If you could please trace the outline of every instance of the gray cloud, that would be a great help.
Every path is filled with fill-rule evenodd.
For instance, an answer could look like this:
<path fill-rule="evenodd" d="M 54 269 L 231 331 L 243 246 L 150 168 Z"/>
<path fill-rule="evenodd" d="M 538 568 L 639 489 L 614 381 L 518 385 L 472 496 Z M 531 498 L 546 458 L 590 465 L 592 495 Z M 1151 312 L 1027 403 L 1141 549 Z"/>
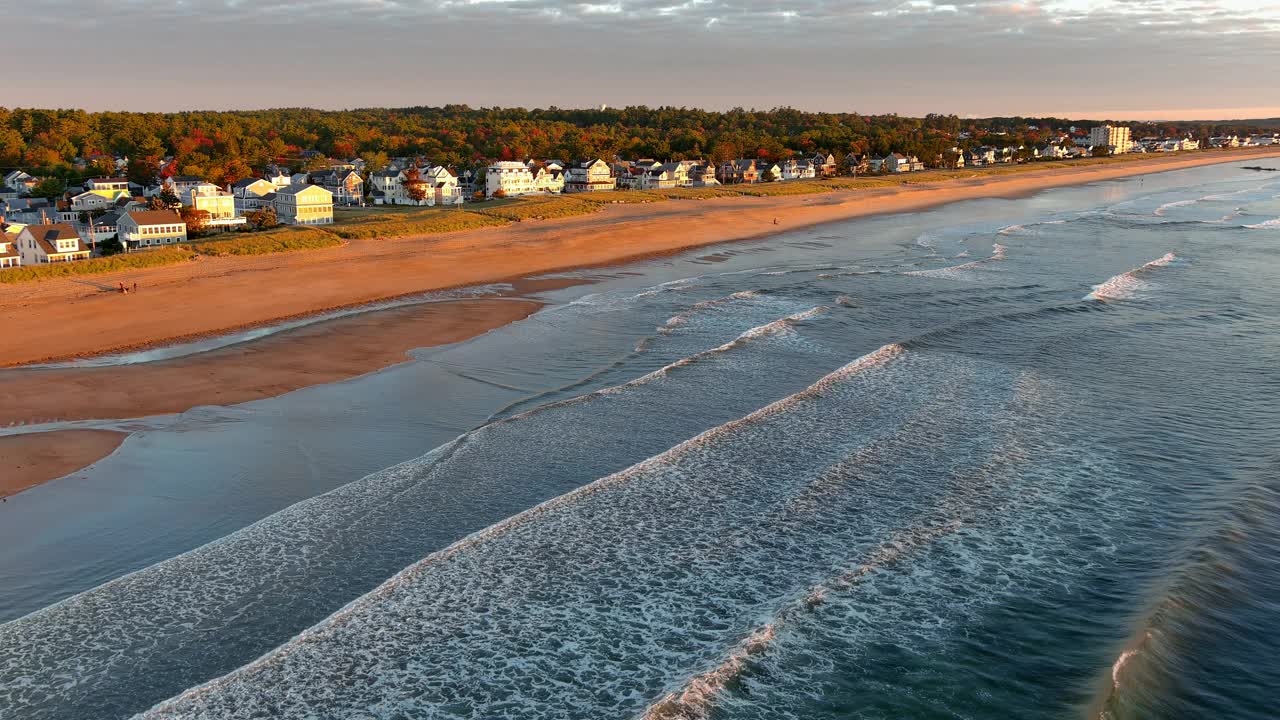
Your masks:
<path fill-rule="evenodd" d="M 6 15 L 10 27 L 39 26 L 40 32 L 10 32 L 12 57 L 40 57 L 39 67 L 21 68 L 48 81 L 5 90 L 6 104 L 127 109 L 171 109 L 303 105 L 337 107 L 465 102 L 475 105 L 675 104 L 710 107 L 790 105 L 809 109 L 980 114 L 1037 113 L 1058 110 L 1245 107 L 1280 104 L 1269 92 L 1280 49 L 1280 0 L 1028 0 L 1024 2 L 950 2 L 946 0 L 588 0 L 177 0 L 173 2 L 48 0 Z M 122 77 L 108 73 L 101 56 L 121 57 L 120 46 L 145 59 Z M 60 53 L 50 57 L 46 43 L 50 27 L 60 29 Z"/>

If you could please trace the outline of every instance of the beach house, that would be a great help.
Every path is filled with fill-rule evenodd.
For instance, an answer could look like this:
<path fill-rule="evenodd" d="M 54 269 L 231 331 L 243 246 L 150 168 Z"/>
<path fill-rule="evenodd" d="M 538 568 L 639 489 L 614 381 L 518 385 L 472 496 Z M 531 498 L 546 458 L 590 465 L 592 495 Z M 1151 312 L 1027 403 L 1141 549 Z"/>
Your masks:
<path fill-rule="evenodd" d="M 0 230 L 0 269 L 14 267 L 21 265 L 21 255 L 17 247 L 18 236 L 21 232 L 20 228 L 16 232 L 10 233 L 10 226 L 6 226 Z"/>
<path fill-rule="evenodd" d="M 554 194 L 562 192 L 565 182 L 564 174 L 558 165 L 549 167 L 544 165 L 537 167 L 536 171 L 531 168 L 531 172 L 533 176 L 533 191 L 539 193 L 549 193 Z"/>
<path fill-rule="evenodd" d="M 444 166 L 436 165 L 422 172 L 422 177 L 428 184 L 430 188 L 429 197 L 431 201 L 428 205 L 458 205 L 464 202 L 463 190 L 456 175 Z"/>
<path fill-rule="evenodd" d="M 165 210 L 141 210 L 124 213 L 117 221 L 117 239 L 128 249 L 148 248 L 185 242 L 187 238 L 186 224 L 176 212 Z"/>
<path fill-rule="evenodd" d="M 749 183 L 755 183 L 759 178 L 759 173 L 756 166 L 756 161 L 751 159 L 739 159 L 724 162 L 718 167 L 717 178 L 722 184 Z"/>
<path fill-rule="evenodd" d="M 236 209 L 236 198 L 232 193 L 222 190 L 213 184 L 203 183 L 190 190 L 187 197 L 183 199 L 183 204 L 207 213 L 207 225 L 211 228 L 225 229 L 246 224 L 246 218 Z"/>
<path fill-rule="evenodd" d="M 330 191 L 335 204 L 348 206 L 364 204 L 364 181 L 360 174 L 353 169 L 341 168 L 331 168 L 331 169 L 314 172 L 310 174 L 310 181 Z"/>
<path fill-rule="evenodd" d="M 486 196 L 490 198 L 500 192 L 505 196 L 515 196 L 529 194 L 535 192 L 534 185 L 534 177 L 529 167 L 523 162 L 509 161 L 500 161 L 489 165 L 486 169 L 485 180 L 485 188 Z"/>
<path fill-rule="evenodd" d="M 14 170 L 4 175 L 3 182 L 4 186 L 18 192 L 24 192 L 33 187 L 38 181 L 36 178 L 21 170 Z"/>
<path fill-rule="evenodd" d="M 831 154 L 818 153 L 809 159 L 809 162 L 814 168 L 816 176 L 823 177 L 832 177 L 836 175 L 837 171 L 837 165 L 835 157 Z"/>
<path fill-rule="evenodd" d="M 599 158 L 592 160 L 582 160 L 572 163 L 568 169 L 564 189 L 566 193 L 609 191 L 616 189 L 616 180 L 608 163 Z"/>
<path fill-rule="evenodd" d="M 329 190 L 317 185 L 309 185 L 295 184 L 277 191 L 272 201 L 276 212 L 278 221 L 283 224 L 304 225 L 325 225 L 333 223 L 333 195 Z"/>
<path fill-rule="evenodd" d="M 266 197 L 278 188 L 268 180 L 259 178 L 245 178 L 231 185 L 229 190 L 232 194 L 235 211 L 242 215 L 255 211 L 271 203 Z"/>
<path fill-rule="evenodd" d="M 695 187 L 713 187 L 721 184 L 716 177 L 716 168 L 714 164 L 710 163 L 704 163 L 690 166 L 689 173 L 690 186 Z"/>
<path fill-rule="evenodd" d="M 91 251 L 84 243 L 79 234 L 71 225 L 63 223 L 44 225 L 26 225 L 18 235 L 17 244 L 21 259 L 21 264 L 32 265 L 80 260 L 90 258 Z"/>
<path fill-rule="evenodd" d="M 93 178 L 85 181 L 85 188 L 89 191 L 97 191 L 114 192 L 116 191 L 129 192 L 129 181 L 125 178 L 116 177 L 114 178 Z"/>

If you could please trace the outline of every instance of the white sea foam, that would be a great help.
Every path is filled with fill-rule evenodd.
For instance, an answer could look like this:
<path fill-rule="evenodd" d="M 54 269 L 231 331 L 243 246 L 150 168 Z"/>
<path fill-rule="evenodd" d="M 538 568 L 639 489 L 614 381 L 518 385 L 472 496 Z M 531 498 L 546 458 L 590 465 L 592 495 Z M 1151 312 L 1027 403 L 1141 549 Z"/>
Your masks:
<path fill-rule="evenodd" d="M 1009 235 L 1021 232 L 1026 229 L 1026 226 L 1022 224 L 1016 224 L 1001 228 L 997 232 L 998 235 Z"/>
<path fill-rule="evenodd" d="M 1092 292 L 1085 296 L 1084 300 L 1096 300 L 1100 301 L 1133 299 L 1140 292 L 1149 288 L 1151 284 L 1143 279 L 1143 275 L 1155 269 L 1166 266 L 1177 260 L 1177 256 L 1172 252 L 1134 269 L 1113 277 L 1102 283 L 1093 287 Z"/>
<path fill-rule="evenodd" d="M 1165 203 L 1156 208 L 1153 214 L 1156 216 L 1164 216 L 1169 209 L 1187 206 L 1195 204 L 1201 200 L 1199 199 L 1189 199 Z"/>
<path fill-rule="evenodd" d="M 908 276 L 936 278 L 958 280 L 971 280 L 976 279 L 972 271 L 978 270 L 988 263 L 1001 261 L 1006 259 L 1007 247 L 996 242 L 993 246 L 992 254 L 988 257 L 953 266 L 926 270 L 908 271 L 901 274 Z"/>
<path fill-rule="evenodd" d="M 684 311 L 669 318 L 659 330 L 659 332 L 668 333 L 673 328 L 686 324 L 692 318 L 702 311 L 739 301 L 752 299 L 760 297 L 761 293 L 755 290 L 748 290 L 734 293 L 725 297 L 718 298 L 702 301 L 694 304 Z"/>
<path fill-rule="evenodd" d="M 464 712 L 489 717 L 499 710 L 489 702 L 517 702 L 536 715 L 574 703 L 617 702 L 638 682 L 662 682 L 687 659 L 717 646 L 728 628 L 690 635 L 679 628 L 709 620 L 701 609 L 711 583 L 739 584 L 729 569 L 743 573 L 745 595 L 734 589 L 727 619 L 769 600 L 791 582 L 777 572 L 822 561 L 807 553 L 787 553 L 780 562 L 755 557 L 777 544 L 818 540 L 797 527 L 738 528 L 738 543 L 717 551 L 727 529 L 773 505 L 799 477 L 781 471 L 795 463 L 820 463 L 858 433 L 832 419 L 832 409 L 849 407 L 847 392 L 885 398 L 884 388 L 855 380 L 905 354 L 892 344 L 857 359 L 796 394 L 696 436 L 660 454 L 489 527 L 419 561 L 279 649 L 233 673 L 190 690 L 142 715 L 147 718 L 217 716 L 228 701 L 245 714 L 266 695 L 241 692 L 268 674 L 283 683 L 273 695 L 277 717 L 301 717 L 305 708 L 345 716 L 356 709 L 380 715 L 395 687 L 410 681 L 427 693 L 395 700 L 401 714 L 419 715 L 435 704 L 441 686 L 477 693 Z M 334 693 L 308 690 L 323 657 L 340 646 L 346 658 L 328 657 L 379 680 L 330 686 Z M 639 612 L 650 630 L 676 641 L 664 649 L 634 634 L 615 634 Z M 774 635 L 768 627 L 748 634 L 739 647 L 744 658 L 764 652 Z M 589 658 L 612 647 L 630 654 L 626 669 Z M 555 672 L 579 673 L 575 682 L 546 686 L 541 680 Z M 588 586 L 601 603 L 598 608 L 570 601 Z M 570 691 L 592 680 L 613 699 Z M 703 674 L 707 689 L 739 663 L 731 658 L 718 673 Z M 716 470 L 729 457 L 746 464 L 730 478 Z M 677 558 L 679 571 L 650 573 L 646 566 Z M 844 551 L 849 543 L 838 538 L 821 544 L 824 553 Z M 768 448 L 775 441 L 788 441 L 799 453 L 775 453 Z M 672 514 L 668 504 L 705 506 L 705 510 Z M 909 383 L 894 383 L 890 395 L 916 391 Z M 762 487 L 760 478 L 786 476 L 788 482 Z M 483 687 L 462 680 L 480 674 L 488 678 Z M 620 574 L 618 581 L 599 586 L 597 578 Z M 599 716 L 598 710 L 577 707 L 579 716 Z M 569 643 L 564 624 L 578 627 Z M 537 700 L 521 693 L 541 687 Z M 449 592 L 435 590 L 438 582 L 449 583 Z M 844 517 L 832 502 L 832 520 Z M 808 430 L 796 437 L 797 421 Z M 832 527 L 848 527 L 847 517 Z M 781 463 L 771 471 L 758 466 Z"/>
<path fill-rule="evenodd" d="M 1268 220 L 1261 223 L 1243 225 L 1243 227 L 1251 229 L 1276 230 L 1280 230 L 1280 218 L 1275 218 L 1277 219 Z"/>

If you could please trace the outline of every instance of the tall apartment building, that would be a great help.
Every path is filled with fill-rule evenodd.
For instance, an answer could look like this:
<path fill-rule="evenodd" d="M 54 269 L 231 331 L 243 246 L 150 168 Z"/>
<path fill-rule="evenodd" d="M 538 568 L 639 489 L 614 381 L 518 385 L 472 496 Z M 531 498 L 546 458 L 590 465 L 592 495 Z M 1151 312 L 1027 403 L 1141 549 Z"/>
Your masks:
<path fill-rule="evenodd" d="M 1130 127 L 1120 126 L 1103 125 L 1091 129 L 1090 136 L 1090 145 L 1094 147 L 1101 146 L 1109 146 L 1114 154 L 1127 153 L 1131 145 Z"/>

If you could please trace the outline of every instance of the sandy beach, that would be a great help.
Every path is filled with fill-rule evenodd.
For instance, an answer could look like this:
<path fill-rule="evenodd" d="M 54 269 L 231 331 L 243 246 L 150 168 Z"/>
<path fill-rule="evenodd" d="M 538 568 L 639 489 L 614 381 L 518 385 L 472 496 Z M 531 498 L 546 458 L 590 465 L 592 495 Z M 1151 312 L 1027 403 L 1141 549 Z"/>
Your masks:
<path fill-rule="evenodd" d="M 187 264 L 98 276 L 0 286 L 0 322 L 9 337 L 22 339 L 0 345 L 0 367 L 96 354 L 227 332 L 235 329 L 428 290 L 502 281 L 555 270 L 604 265 L 698 246 L 756 237 L 804 226 L 874 214 L 913 211 L 945 203 L 984 197 L 1015 197 L 1049 188 L 1224 162 L 1241 162 L 1279 154 L 1274 148 L 1255 151 L 1166 156 L 1114 164 L 1062 168 L 890 188 L 774 198 L 738 197 L 611 206 L 596 214 L 443 235 L 353 241 L 341 248 L 267 256 L 211 258 Z M 112 290 L 118 282 L 139 283 L 139 293 L 122 296 Z"/>

